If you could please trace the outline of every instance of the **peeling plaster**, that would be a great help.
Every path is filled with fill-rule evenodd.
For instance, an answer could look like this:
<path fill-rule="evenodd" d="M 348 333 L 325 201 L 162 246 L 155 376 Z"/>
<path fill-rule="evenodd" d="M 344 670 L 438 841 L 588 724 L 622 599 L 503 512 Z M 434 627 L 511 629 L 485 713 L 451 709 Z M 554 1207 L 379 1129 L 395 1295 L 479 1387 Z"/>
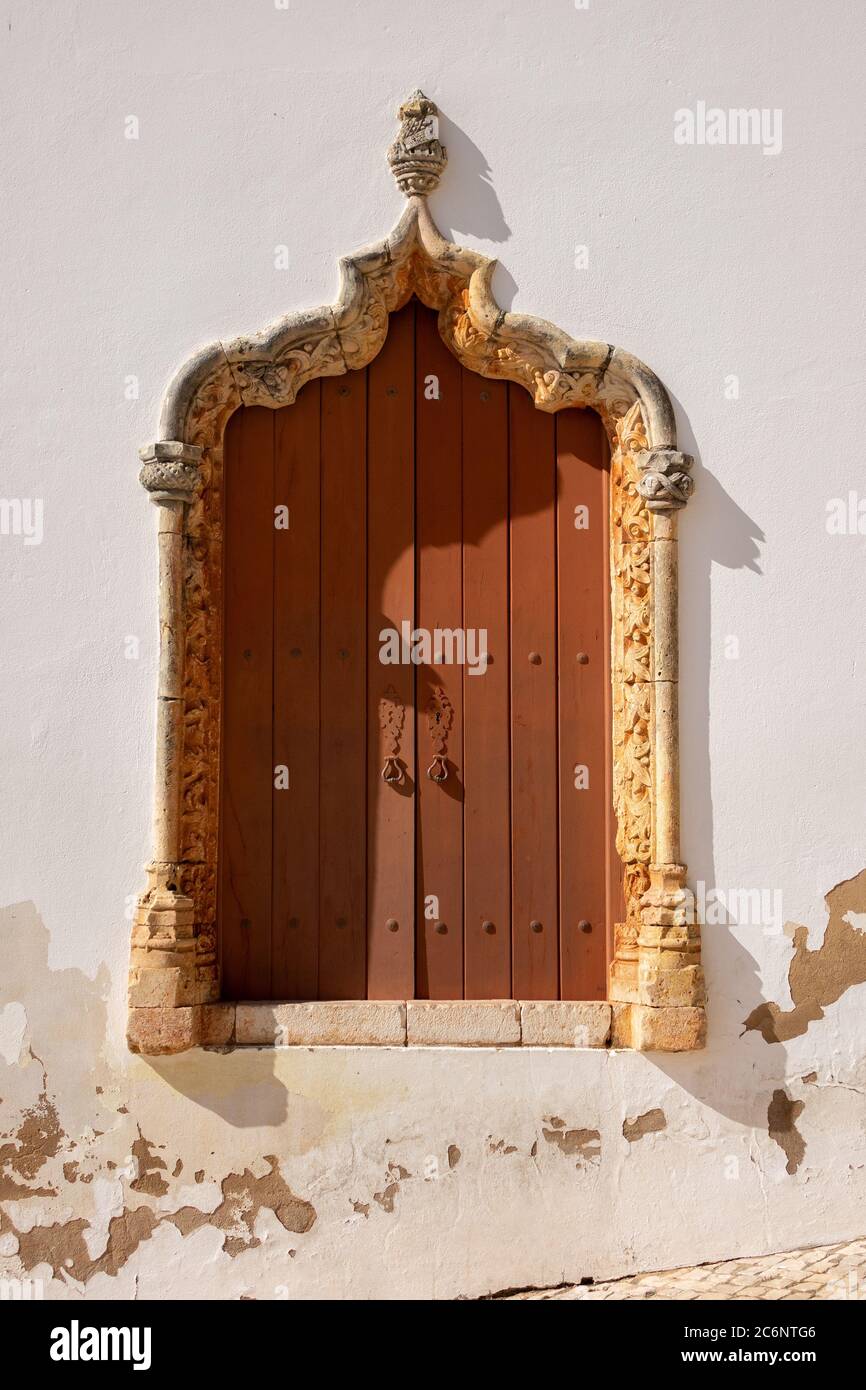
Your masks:
<path fill-rule="evenodd" d="M 330 1297 L 479 1296 L 492 1289 L 583 1276 L 589 1256 L 593 1273 L 615 1277 L 655 1263 L 662 1248 L 674 1262 L 796 1244 L 805 1232 L 802 1201 L 781 1213 L 767 1160 L 772 1146 L 755 1144 L 753 1122 L 766 1120 L 790 1167 L 785 1190 L 797 1194 L 804 1148 L 796 1123 L 803 1103 L 791 1100 L 772 1069 L 737 1066 L 736 1039 L 725 1041 L 719 1072 L 701 1070 L 692 1059 L 670 1059 L 666 1077 L 649 1058 L 594 1052 L 479 1055 L 468 1050 L 328 1049 L 242 1049 L 148 1062 L 113 1051 L 107 1039 L 109 980 L 72 969 L 48 969 L 48 934 L 31 907 L 18 907 L 0 923 L 11 961 L 0 982 L 14 1004 L 15 1038 L 27 1017 L 27 1053 L 14 1046 L 0 1071 L 0 1271 L 52 1279 L 56 1297 L 186 1296 L 193 1286 L 203 1297 Z M 815 1180 L 820 1145 L 836 1160 L 839 1125 L 859 1139 L 866 1110 L 857 1075 L 836 1069 L 827 1085 L 810 1089 L 810 1182 Z M 675 1196 L 684 1218 L 673 1227 L 657 1222 L 654 1207 L 633 1224 L 647 1189 Z M 732 1153 L 742 1162 L 738 1182 L 722 1184 L 711 1213 L 702 1196 Z M 747 1128 L 726 1121 L 715 1100 L 735 1094 L 748 1113 Z M 857 1190 L 856 1148 L 845 1144 L 842 1193 Z M 600 1226 L 592 1220 L 602 1201 L 612 1218 Z M 707 1076 L 704 1103 L 688 1092 Z M 665 1144 L 638 1141 L 665 1130 Z M 827 1075 L 827 1064 L 815 1056 L 816 1075 Z M 805 1055 L 794 1074 L 809 1077 Z"/>
<path fill-rule="evenodd" d="M 27 1013 L 23 1005 L 18 1001 L 10 1001 L 0 1012 L 0 1057 L 9 1065 L 15 1064 L 26 1065 L 29 1058 L 29 1041 Z"/>
<path fill-rule="evenodd" d="M 565 1155 L 578 1157 L 577 1167 L 581 1168 L 586 1163 L 594 1163 L 600 1160 L 601 1152 L 601 1136 L 598 1130 L 583 1128 L 566 1129 L 564 1120 L 557 1116 L 550 1116 L 547 1122 L 551 1127 L 542 1129 L 543 1138 L 550 1144 L 554 1145 Z"/>
<path fill-rule="evenodd" d="M 169 1190 L 168 1184 L 161 1174 L 167 1170 L 166 1162 L 153 1152 L 153 1144 L 142 1136 L 139 1130 L 139 1138 L 132 1144 L 132 1155 L 137 1165 L 138 1175 L 130 1184 L 132 1190 L 156 1197 L 164 1196 Z"/>
<path fill-rule="evenodd" d="M 311 1203 L 295 1195 L 286 1184 L 279 1171 L 276 1155 L 265 1155 L 270 1170 L 258 1180 L 248 1169 L 241 1174 L 230 1173 L 220 1184 L 223 1200 L 213 1213 L 204 1213 L 195 1207 L 186 1207 L 166 1217 L 185 1235 L 205 1225 L 210 1225 L 226 1233 L 222 1248 L 232 1257 L 244 1250 L 256 1248 L 261 1242 L 254 1232 L 255 1220 L 261 1210 L 272 1210 L 282 1228 L 295 1234 L 303 1234 L 310 1230 L 316 1219 L 316 1212 Z"/>
<path fill-rule="evenodd" d="M 23 1111 L 21 1120 L 14 1133 L 4 1136 L 9 1142 L 0 1145 L 0 1200 L 16 1200 L 22 1197 L 45 1196 L 55 1195 L 55 1187 L 32 1187 L 32 1183 L 45 1164 L 59 1152 L 64 1136 L 54 1104 L 49 1100 L 44 1086 L 37 1103 Z"/>
<path fill-rule="evenodd" d="M 767 1111 L 768 1131 L 770 1138 L 774 1140 L 784 1152 L 787 1160 L 786 1170 L 789 1175 L 795 1174 L 805 1156 L 806 1144 L 794 1124 L 805 1108 L 805 1102 L 798 1100 L 792 1100 L 782 1088 L 774 1091 Z"/>
<path fill-rule="evenodd" d="M 623 1136 L 631 1143 L 637 1142 L 646 1135 L 663 1131 L 667 1123 L 665 1114 L 661 1109 L 655 1108 L 633 1119 L 624 1119 L 622 1129 Z"/>
<path fill-rule="evenodd" d="M 47 1263 L 56 1277 L 64 1273 L 83 1283 L 99 1272 L 115 1276 L 143 1241 L 149 1240 L 160 1223 L 172 1223 L 184 1237 L 208 1225 L 223 1233 L 222 1249 L 232 1257 L 261 1243 L 253 1228 L 260 1211 L 271 1210 L 283 1228 L 296 1234 L 305 1234 L 317 1219 L 313 1205 L 292 1193 L 279 1172 L 275 1156 L 268 1155 L 269 1172 L 258 1179 L 247 1169 L 242 1173 L 230 1173 L 221 1181 L 222 1202 L 210 1213 L 188 1205 L 171 1212 L 156 1212 L 150 1206 L 125 1207 L 108 1221 L 106 1246 L 96 1258 L 89 1250 L 90 1222 L 78 1217 L 66 1222 L 34 1226 L 29 1230 L 19 1230 L 0 1206 L 0 1236 L 13 1235 L 17 1241 L 17 1251 L 25 1273 Z M 39 1190 L 30 1188 L 25 1195 L 40 1196 Z"/>
<path fill-rule="evenodd" d="M 373 1194 L 373 1199 L 386 1213 L 393 1214 L 395 1207 L 395 1201 L 401 1182 L 413 1176 L 409 1171 L 397 1163 L 388 1163 L 388 1181 L 382 1190 Z M 356 1204 L 355 1209 L 359 1211 L 359 1204 Z"/>
<path fill-rule="evenodd" d="M 786 1010 L 774 1002 L 765 1002 L 753 1010 L 745 1021 L 745 1031 L 759 1031 L 767 1043 L 781 1043 L 805 1034 L 810 1024 L 823 1018 L 826 1008 L 837 1001 L 849 988 L 866 982 L 866 936 L 858 919 L 866 922 L 866 868 L 855 877 L 837 885 L 825 897 L 829 915 L 823 940 L 817 949 L 810 950 L 808 944 L 808 928 L 792 923 L 794 952 L 789 966 L 788 981 L 793 1008 Z"/>
<path fill-rule="evenodd" d="M 172 1195 L 172 1183 L 184 1171 L 181 1156 L 173 1157 L 172 1168 L 159 1151 L 166 1146 L 144 1135 L 139 1125 L 127 1140 L 122 1129 L 130 1124 L 128 1103 L 115 1106 L 113 1114 L 102 1110 L 102 1097 L 118 1090 L 103 1061 L 105 975 L 92 982 L 77 970 L 51 971 L 48 967 L 48 934 L 29 904 L 6 910 L 3 922 L 4 940 L 11 949 L 3 986 L 19 991 L 27 984 L 35 1000 L 28 1006 L 47 1044 L 46 1054 L 60 1073 L 58 1089 L 41 1058 L 29 1049 L 23 1065 L 19 1049 L 28 1015 L 23 1005 L 3 1009 L 4 1024 L 13 1018 L 19 1045 L 3 1053 L 7 1068 L 17 1068 L 26 1095 L 29 1075 L 39 1074 L 40 1086 L 34 1100 L 19 1103 L 17 1124 L 0 1134 L 0 1220 L 3 1254 L 15 1254 L 24 1273 L 48 1264 L 55 1276 L 85 1284 L 98 1273 L 115 1277 L 141 1245 L 152 1238 L 157 1228 L 169 1222 L 185 1237 L 207 1225 L 222 1233 L 222 1250 L 231 1257 L 262 1243 L 254 1228 L 261 1212 L 270 1211 L 284 1229 L 298 1235 L 309 1231 L 317 1218 L 314 1206 L 291 1190 L 280 1172 L 276 1155 L 266 1155 L 267 1172 L 257 1176 L 249 1169 L 228 1172 L 218 1181 L 221 1198 L 210 1212 L 188 1204 L 165 1210 L 129 1200 L 134 1197 L 162 1201 Z M 62 1185 L 68 1192 L 80 1183 L 92 1184 L 91 1215 L 51 1221 L 41 1211 L 30 1224 L 18 1214 L 37 1199 L 59 1199 Z M 55 1091 L 59 1090 L 80 1121 L 83 1098 L 92 1096 L 91 1123 L 78 1123 L 78 1139 L 61 1123 Z M 69 1058 L 66 1034 L 69 1009 L 77 1011 L 78 1040 L 73 1059 Z M 101 1152 L 105 1138 L 119 1140 L 120 1161 Z M 196 1182 L 204 1183 L 205 1169 L 196 1170 Z M 8 1083 L 3 1089 L 4 1102 L 10 1093 Z M 105 1080 L 94 1083 L 94 1072 Z"/>

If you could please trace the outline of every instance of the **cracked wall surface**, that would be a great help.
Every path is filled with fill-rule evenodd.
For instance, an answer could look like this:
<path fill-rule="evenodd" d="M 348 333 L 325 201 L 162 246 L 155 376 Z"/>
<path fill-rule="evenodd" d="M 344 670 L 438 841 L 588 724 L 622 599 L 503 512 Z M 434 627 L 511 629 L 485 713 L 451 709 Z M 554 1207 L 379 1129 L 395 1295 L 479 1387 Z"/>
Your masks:
<path fill-rule="evenodd" d="M 866 1198 L 866 1173 L 859 1136 L 866 1121 L 863 1069 L 778 1067 L 779 1052 L 752 1035 L 711 1047 L 700 1069 L 687 1057 L 657 1060 L 625 1052 L 545 1049 L 249 1048 L 203 1050 L 147 1062 L 122 1048 L 122 989 L 115 998 L 105 976 L 49 966 L 49 934 L 32 904 L 18 904 L 1 916 L 7 966 L 0 1006 L 6 1027 L 0 1082 L 0 1276 L 35 1279 L 46 1297 L 384 1298 L 483 1296 L 503 1287 L 570 1282 L 762 1250 L 854 1233 Z"/>

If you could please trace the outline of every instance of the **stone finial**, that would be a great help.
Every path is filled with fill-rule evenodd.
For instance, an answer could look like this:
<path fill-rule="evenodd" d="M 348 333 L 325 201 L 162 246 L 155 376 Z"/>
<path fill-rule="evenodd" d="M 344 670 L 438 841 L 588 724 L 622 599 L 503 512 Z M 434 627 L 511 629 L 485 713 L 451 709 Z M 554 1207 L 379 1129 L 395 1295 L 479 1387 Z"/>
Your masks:
<path fill-rule="evenodd" d="M 417 89 L 399 108 L 397 115 L 401 123 L 400 132 L 388 151 L 388 161 L 399 188 L 406 197 L 427 195 L 436 189 L 447 161 L 447 152 L 438 139 L 438 107 Z"/>
<path fill-rule="evenodd" d="M 646 450 L 636 456 L 640 476 L 636 484 L 639 495 L 646 501 L 648 510 L 652 512 L 669 512 L 684 507 L 694 488 L 694 481 L 690 474 L 693 463 L 692 457 L 677 450 L 668 448 Z"/>
<path fill-rule="evenodd" d="M 198 480 L 202 448 L 177 441 L 159 441 L 142 447 L 138 452 L 142 462 L 139 480 L 155 502 L 166 501 L 190 502 Z"/>

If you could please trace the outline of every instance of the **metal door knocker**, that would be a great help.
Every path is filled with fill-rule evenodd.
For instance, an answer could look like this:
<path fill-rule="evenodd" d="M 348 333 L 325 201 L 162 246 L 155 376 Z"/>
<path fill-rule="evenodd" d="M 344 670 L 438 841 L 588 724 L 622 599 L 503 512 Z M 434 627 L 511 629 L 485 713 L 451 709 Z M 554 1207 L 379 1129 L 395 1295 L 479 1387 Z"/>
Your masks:
<path fill-rule="evenodd" d="M 443 687 L 438 686 L 433 689 L 427 709 L 427 718 L 428 728 L 435 755 L 427 770 L 428 778 L 437 783 L 442 783 L 448 778 L 447 753 L 447 740 L 453 721 L 453 707 Z"/>
<path fill-rule="evenodd" d="M 379 724 L 383 737 L 385 759 L 380 778 L 388 784 L 397 784 L 403 780 L 404 770 L 399 758 L 400 744 L 405 718 L 405 710 L 394 687 L 389 685 L 381 697 L 379 703 Z"/>

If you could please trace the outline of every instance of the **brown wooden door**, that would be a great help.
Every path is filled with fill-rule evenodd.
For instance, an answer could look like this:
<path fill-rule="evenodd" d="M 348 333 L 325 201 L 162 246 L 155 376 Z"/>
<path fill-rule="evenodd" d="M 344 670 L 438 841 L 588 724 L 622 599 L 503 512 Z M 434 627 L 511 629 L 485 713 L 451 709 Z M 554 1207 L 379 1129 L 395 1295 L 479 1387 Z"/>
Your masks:
<path fill-rule="evenodd" d="M 224 995 L 231 998 L 605 998 L 608 932 L 621 910 L 621 870 L 614 850 L 610 787 L 609 602 L 606 439 L 599 419 L 589 411 L 538 412 L 523 388 L 480 378 L 462 368 L 439 338 L 434 314 L 413 301 L 393 317 L 383 351 L 365 371 L 313 382 L 286 409 L 243 408 L 229 421 L 225 444 L 224 680 L 219 904 Z"/>

